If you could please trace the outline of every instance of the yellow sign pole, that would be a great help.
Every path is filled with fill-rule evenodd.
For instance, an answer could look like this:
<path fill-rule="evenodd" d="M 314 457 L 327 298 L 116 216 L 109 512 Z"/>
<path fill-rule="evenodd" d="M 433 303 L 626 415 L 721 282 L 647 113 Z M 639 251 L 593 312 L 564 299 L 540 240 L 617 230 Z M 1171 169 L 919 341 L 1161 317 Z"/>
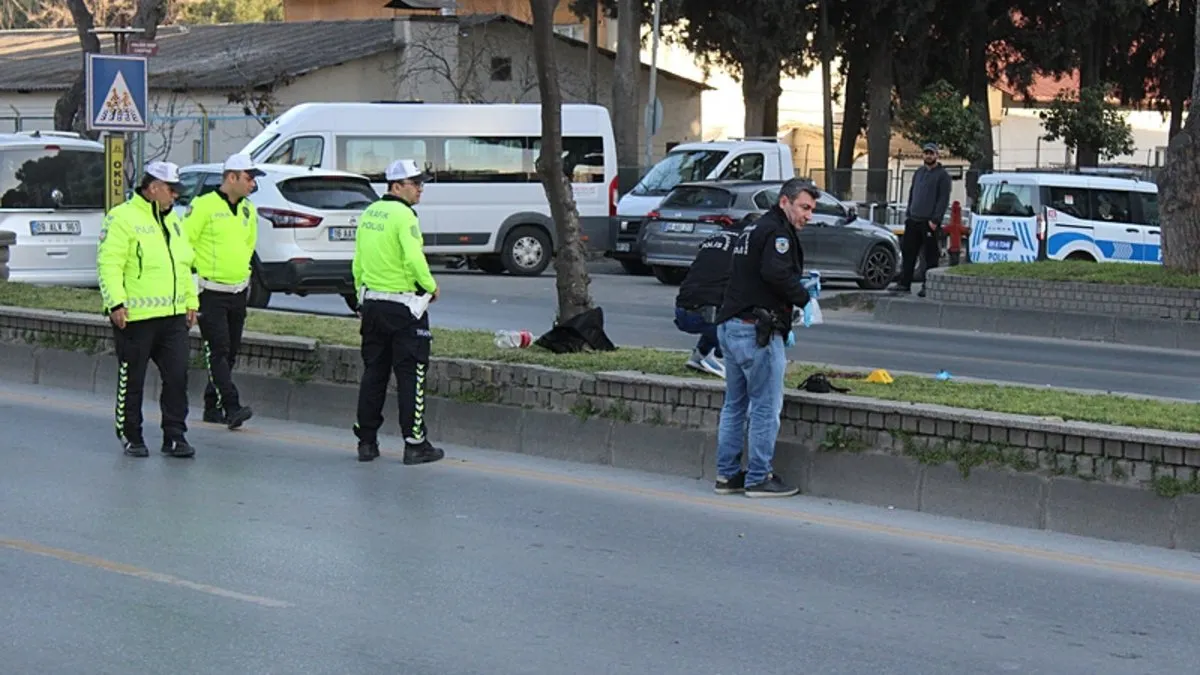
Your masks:
<path fill-rule="evenodd" d="M 109 211 L 125 201 L 125 158 L 126 144 L 125 133 L 106 133 L 105 138 L 105 154 L 106 166 L 105 189 L 105 211 Z"/>

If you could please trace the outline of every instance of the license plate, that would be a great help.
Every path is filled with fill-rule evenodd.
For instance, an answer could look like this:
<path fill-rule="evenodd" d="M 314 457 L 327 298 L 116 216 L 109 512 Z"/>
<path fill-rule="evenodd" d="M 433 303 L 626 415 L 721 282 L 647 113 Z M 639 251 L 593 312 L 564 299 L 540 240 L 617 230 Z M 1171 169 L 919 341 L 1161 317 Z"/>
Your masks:
<path fill-rule="evenodd" d="M 32 236 L 48 236 L 81 235 L 81 225 L 79 221 L 31 221 L 30 226 Z"/>
<path fill-rule="evenodd" d="M 673 222 L 663 224 L 663 231 L 670 233 L 692 233 L 694 229 L 694 223 L 682 223 Z"/>
<path fill-rule="evenodd" d="M 356 227 L 330 227 L 328 230 L 328 237 L 330 241 L 355 241 Z"/>
<path fill-rule="evenodd" d="M 616 251 L 621 252 L 629 252 L 632 245 L 628 242 L 621 242 L 616 244 Z"/>
<path fill-rule="evenodd" d="M 986 248 L 990 250 L 994 250 L 1011 251 L 1013 242 L 1012 240 L 1002 239 L 988 239 Z"/>

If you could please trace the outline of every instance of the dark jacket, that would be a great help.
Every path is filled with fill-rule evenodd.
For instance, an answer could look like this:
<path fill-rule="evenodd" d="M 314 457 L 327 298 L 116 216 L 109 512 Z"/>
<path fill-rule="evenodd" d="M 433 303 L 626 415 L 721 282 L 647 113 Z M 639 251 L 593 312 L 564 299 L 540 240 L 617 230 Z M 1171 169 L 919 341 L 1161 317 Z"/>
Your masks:
<path fill-rule="evenodd" d="M 803 252 L 795 229 L 777 205 L 742 231 L 734 247 L 729 280 L 717 319 L 718 324 L 734 317 L 752 318 L 750 311 L 755 307 L 763 307 L 790 321 L 793 308 L 803 308 L 807 303 L 810 295 L 800 282 L 803 271 Z"/>
<path fill-rule="evenodd" d="M 724 292 L 730 276 L 730 265 L 733 249 L 739 235 L 738 231 L 724 230 L 711 236 L 701 243 L 698 253 L 680 287 L 676 300 L 676 306 L 685 309 L 694 309 L 705 306 L 719 307 L 723 300 Z"/>
<path fill-rule="evenodd" d="M 940 162 L 930 168 L 923 165 L 913 176 L 907 207 L 906 218 L 923 221 L 932 221 L 940 227 L 949 204 L 952 180 L 948 172 Z"/>

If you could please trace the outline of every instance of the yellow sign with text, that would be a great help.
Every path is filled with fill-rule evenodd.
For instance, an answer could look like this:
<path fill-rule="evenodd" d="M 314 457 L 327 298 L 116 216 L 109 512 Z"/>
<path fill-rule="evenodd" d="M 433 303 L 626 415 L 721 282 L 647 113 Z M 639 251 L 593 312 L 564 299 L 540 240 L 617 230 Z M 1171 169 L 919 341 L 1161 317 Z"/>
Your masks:
<path fill-rule="evenodd" d="M 123 134 L 110 134 L 106 134 L 105 141 L 106 175 L 105 180 L 105 212 L 109 211 L 125 201 L 125 162 L 126 140 Z"/>

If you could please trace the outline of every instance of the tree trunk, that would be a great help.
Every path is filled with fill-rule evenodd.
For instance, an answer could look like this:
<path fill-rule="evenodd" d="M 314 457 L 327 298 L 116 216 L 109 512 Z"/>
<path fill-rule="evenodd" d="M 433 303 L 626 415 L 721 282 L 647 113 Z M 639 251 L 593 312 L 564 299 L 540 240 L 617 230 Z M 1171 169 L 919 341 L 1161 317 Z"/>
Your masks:
<path fill-rule="evenodd" d="M 1188 115 L 1182 129 L 1169 143 L 1165 165 L 1158 177 L 1163 264 L 1168 268 L 1191 274 L 1200 273 L 1200 200 L 1196 199 L 1200 192 L 1200 12 L 1196 12 L 1194 29 L 1197 37 L 1194 59 L 1197 65 L 1194 75 Z"/>
<path fill-rule="evenodd" d="M 890 29 L 878 29 L 870 44 L 868 131 L 867 129 L 868 155 L 867 201 L 884 206 L 888 200 L 891 124 L 891 103 L 894 75 L 893 77 L 892 45 Z M 877 208 L 877 221 L 882 222 L 886 219 L 886 208 Z"/>
<path fill-rule="evenodd" d="M 780 80 L 782 69 L 782 64 L 760 64 L 742 63 L 742 86 L 744 102 L 744 137 L 778 136 L 778 99 L 781 92 Z"/>
<path fill-rule="evenodd" d="M 990 103 L 988 93 L 990 79 L 987 68 L 987 44 L 982 35 L 972 40 L 969 52 L 970 68 L 969 75 L 970 81 L 968 95 L 970 101 L 969 108 L 975 112 L 983 127 L 977 148 L 981 156 L 971 163 L 966 180 L 966 188 L 969 204 L 973 209 L 979 198 L 979 178 L 981 174 L 990 172 L 993 168 L 994 146 L 990 113 Z"/>
<path fill-rule="evenodd" d="M 588 77 L 588 102 L 595 105 L 598 101 L 598 27 L 601 14 L 601 1 L 595 1 L 591 16 L 588 22 L 589 28 L 587 59 Z"/>
<path fill-rule="evenodd" d="M 640 178 L 642 173 L 639 168 L 647 170 L 651 167 L 639 167 L 639 127 L 641 118 L 638 92 L 640 53 L 641 0 L 618 0 L 618 39 L 613 76 L 613 102 L 611 107 L 619 175 L 619 190 L 622 194 L 632 188 Z"/>
<path fill-rule="evenodd" d="M 1081 55 L 1079 72 L 1080 88 L 1094 87 L 1100 85 L 1100 70 L 1102 61 L 1099 38 L 1093 38 L 1080 48 Z M 1099 149 L 1087 143 L 1081 142 L 1076 149 L 1076 168 L 1097 167 L 1099 163 Z"/>
<path fill-rule="evenodd" d="M 562 323 L 592 308 L 591 298 L 589 293 L 590 283 L 577 208 L 571 188 L 563 169 L 563 145 L 561 133 L 561 111 L 562 99 L 554 50 L 553 15 L 557 0 L 530 0 L 533 23 L 533 42 L 540 97 L 542 130 L 540 154 L 536 162 L 555 225 L 558 245 L 555 254 L 555 264 L 558 301 L 558 315 L 556 323 Z"/>
<path fill-rule="evenodd" d="M 864 105 L 867 91 L 866 62 L 861 50 L 856 50 L 849 55 L 843 94 L 843 117 L 836 164 L 836 193 L 843 199 L 849 198 L 853 187 L 853 168 L 857 143 L 862 128 L 864 115 Z"/>

